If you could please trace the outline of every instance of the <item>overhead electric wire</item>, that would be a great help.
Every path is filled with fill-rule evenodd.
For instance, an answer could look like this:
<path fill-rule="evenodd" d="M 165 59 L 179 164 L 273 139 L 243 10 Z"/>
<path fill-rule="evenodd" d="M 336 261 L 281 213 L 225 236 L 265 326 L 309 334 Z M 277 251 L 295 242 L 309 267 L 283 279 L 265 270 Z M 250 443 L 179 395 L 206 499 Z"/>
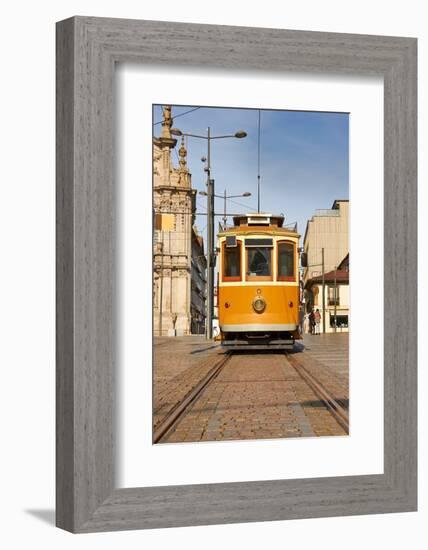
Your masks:
<path fill-rule="evenodd" d="M 226 199 L 235 204 L 243 207 L 246 208 L 246 209 L 248 213 L 248 207 L 255 209 L 255 207 L 253 205 L 249 204 L 244 204 L 239 202 L 232 199 Z"/>
<path fill-rule="evenodd" d="M 191 213 L 185 212 L 179 212 L 168 210 L 161 210 L 156 212 L 156 214 L 176 214 L 180 215 L 199 216 L 206 216 L 209 214 L 206 212 L 195 212 Z M 214 216 L 219 217 L 223 217 L 225 213 L 221 212 L 216 213 L 215 211 Z M 229 216 L 233 216 L 242 215 L 242 211 L 241 213 L 231 213 L 227 215 Z"/>
<path fill-rule="evenodd" d="M 192 109 L 191 109 L 187 111 L 176 115 L 172 117 L 173 119 L 173 120 L 180 117 L 195 111 L 201 108 L 202 107 L 197 107 Z M 153 123 L 153 126 L 160 124 L 164 121 L 162 120 L 160 121 L 156 121 L 158 122 Z"/>
<path fill-rule="evenodd" d="M 207 209 L 207 207 L 202 204 L 198 201 L 197 200 L 197 204 L 198 206 L 206 211 Z"/>

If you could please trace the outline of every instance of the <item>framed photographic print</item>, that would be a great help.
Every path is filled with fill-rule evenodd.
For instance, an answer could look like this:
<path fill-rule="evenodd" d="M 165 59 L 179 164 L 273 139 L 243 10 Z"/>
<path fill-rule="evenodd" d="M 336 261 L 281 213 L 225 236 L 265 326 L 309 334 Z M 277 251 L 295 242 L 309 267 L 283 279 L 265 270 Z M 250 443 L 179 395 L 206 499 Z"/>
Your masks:
<path fill-rule="evenodd" d="M 154 140 L 153 200 L 155 209 L 153 327 L 155 338 L 153 369 L 153 443 L 269 439 L 289 437 L 344 435 L 349 434 L 348 409 L 349 260 L 348 231 L 348 114 L 258 109 L 154 105 L 154 128 L 161 130 Z M 197 190 L 193 178 L 201 153 L 207 178 Z M 299 220 L 289 221 L 284 213 L 276 210 L 282 195 L 281 209 L 288 207 Z M 174 135 L 180 136 L 177 168 L 173 158 L 178 143 Z M 246 144 L 223 143 L 225 139 L 240 140 L 248 138 Z M 216 191 L 220 180 L 229 182 L 221 194 Z M 332 384 L 338 386 L 328 398 L 325 389 Z M 228 130 L 232 122 L 245 130 Z M 203 140 L 202 148 L 193 145 L 193 139 Z M 264 171 L 261 158 L 270 158 Z M 299 256 L 306 261 L 301 274 Z M 216 212 L 217 198 L 224 204 Z M 331 208 L 315 208 L 327 202 Z M 299 247 L 302 232 L 305 236 L 303 246 Z M 183 129 L 172 127 L 174 119 Z M 221 133 L 211 133 L 214 125 Z M 326 386 L 321 391 L 320 376 Z M 255 191 L 253 196 L 243 184 Z M 199 195 L 207 198 L 206 205 Z"/>
<path fill-rule="evenodd" d="M 57 526 L 73 532 L 85 532 L 407 511 L 416 510 L 416 39 L 143 21 L 74 17 L 57 24 Z"/>

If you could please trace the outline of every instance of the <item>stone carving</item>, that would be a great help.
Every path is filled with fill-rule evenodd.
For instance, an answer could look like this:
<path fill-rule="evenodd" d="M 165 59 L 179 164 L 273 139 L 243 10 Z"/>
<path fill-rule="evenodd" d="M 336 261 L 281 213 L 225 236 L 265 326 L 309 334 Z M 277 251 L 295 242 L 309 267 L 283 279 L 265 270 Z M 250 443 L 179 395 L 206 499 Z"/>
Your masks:
<path fill-rule="evenodd" d="M 195 199 L 196 190 L 191 188 L 191 175 L 187 166 L 187 151 L 183 138 L 178 152 L 179 160 L 177 169 L 173 166 L 171 154 L 177 143 L 172 137 L 170 132 L 173 122 L 172 107 L 167 105 L 163 107 L 162 136 L 153 138 L 153 204 L 155 212 L 169 217 L 164 229 L 155 229 L 154 242 L 154 293 L 154 330 L 155 336 L 174 333 L 178 335 L 205 332 L 205 309 L 206 265 L 202 238 L 194 227 Z M 202 292 L 193 290 L 191 284 L 193 278 L 199 279 L 195 288 L 203 288 Z M 174 219 L 171 226 L 171 215 Z"/>

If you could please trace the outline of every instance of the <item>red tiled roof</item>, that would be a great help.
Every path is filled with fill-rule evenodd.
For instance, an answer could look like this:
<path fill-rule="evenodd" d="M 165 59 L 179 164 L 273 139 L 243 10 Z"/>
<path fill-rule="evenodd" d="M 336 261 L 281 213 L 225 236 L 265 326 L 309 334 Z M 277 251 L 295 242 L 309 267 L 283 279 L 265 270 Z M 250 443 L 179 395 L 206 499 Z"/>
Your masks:
<path fill-rule="evenodd" d="M 345 270 L 335 270 L 325 273 L 324 278 L 325 282 L 334 282 L 335 280 L 339 283 L 349 283 L 349 271 Z M 316 283 L 322 282 L 322 275 L 319 275 L 308 280 L 305 286 L 310 286 Z"/>
<path fill-rule="evenodd" d="M 339 269 L 346 269 L 347 267 L 349 272 L 349 252 L 340 263 L 337 267 Z"/>

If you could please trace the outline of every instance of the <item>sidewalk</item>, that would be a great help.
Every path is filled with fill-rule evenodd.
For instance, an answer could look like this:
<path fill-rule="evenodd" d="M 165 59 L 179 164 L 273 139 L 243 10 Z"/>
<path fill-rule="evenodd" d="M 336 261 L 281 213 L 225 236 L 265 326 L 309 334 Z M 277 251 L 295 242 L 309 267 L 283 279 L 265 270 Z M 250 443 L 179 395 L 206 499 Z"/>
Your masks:
<path fill-rule="evenodd" d="M 349 408 L 349 333 L 329 333 L 317 335 L 305 334 L 303 341 L 303 353 L 296 353 L 294 356 L 312 375 L 316 377 L 329 392 L 336 397 L 343 407 Z"/>
<path fill-rule="evenodd" d="M 326 364 L 338 374 L 348 376 L 349 358 L 349 333 L 329 333 L 327 334 L 314 335 L 308 334 L 304 335 L 303 343 L 305 350 L 305 354 L 309 355 L 314 359 L 321 363 Z"/>

